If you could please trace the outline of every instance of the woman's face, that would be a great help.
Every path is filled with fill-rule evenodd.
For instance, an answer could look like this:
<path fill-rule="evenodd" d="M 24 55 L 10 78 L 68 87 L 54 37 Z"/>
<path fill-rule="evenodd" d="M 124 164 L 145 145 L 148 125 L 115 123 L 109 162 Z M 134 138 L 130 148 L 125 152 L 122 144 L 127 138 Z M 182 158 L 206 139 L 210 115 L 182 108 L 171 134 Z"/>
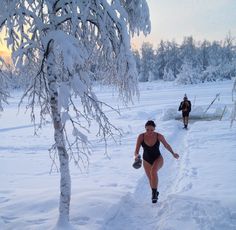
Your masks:
<path fill-rule="evenodd" d="M 156 127 L 154 127 L 150 125 L 145 127 L 147 133 L 150 134 L 154 132 L 155 128 Z"/>

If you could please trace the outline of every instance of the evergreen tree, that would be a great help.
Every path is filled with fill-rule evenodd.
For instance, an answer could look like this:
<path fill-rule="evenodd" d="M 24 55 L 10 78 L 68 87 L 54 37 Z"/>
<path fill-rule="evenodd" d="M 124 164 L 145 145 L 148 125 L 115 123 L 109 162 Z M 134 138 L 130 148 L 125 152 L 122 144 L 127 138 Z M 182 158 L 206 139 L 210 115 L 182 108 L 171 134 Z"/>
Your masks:
<path fill-rule="evenodd" d="M 176 78 L 180 70 L 182 63 L 182 62 L 179 56 L 179 48 L 177 44 L 173 41 L 171 42 L 166 42 L 166 46 L 165 57 L 166 60 L 165 73 L 168 73 L 169 77 L 167 78 L 170 79 L 174 80 L 174 78 Z M 171 77 L 169 76 L 172 75 Z M 165 77 L 164 78 L 165 80 Z"/>
<path fill-rule="evenodd" d="M 209 49 L 209 67 L 210 65 L 212 66 L 216 66 L 220 65 L 222 61 L 221 57 L 221 53 L 222 49 L 220 43 L 216 41 L 213 41 Z"/>
<path fill-rule="evenodd" d="M 157 50 L 156 53 L 155 69 L 154 72 L 157 76 L 157 79 L 163 79 L 164 74 L 165 70 L 166 63 L 165 50 L 166 49 L 165 46 L 165 42 L 163 41 L 161 41 Z"/>
<path fill-rule="evenodd" d="M 191 63 L 191 65 L 195 67 L 197 64 L 197 60 L 196 62 L 197 56 L 197 55 L 195 43 L 194 38 L 190 36 L 191 37 L 185 37 L 182 44 L 181 43 L 180 50 L 180 57 L 183 62 Z"/>
<path fill-rule="evenodd" d="M 138 50 L 137 50 L 133 51 L 133 52 L 136 63 L 136 66 L 138 74 L 139 75 L 140 75 L 142 67 L 140 66 L 142 66 L 141 63 L 141 58 Z"/>
<path fill-rule="evenodd" d="M 203 71 L 206 70 L 206 69 L 209 65 L 209 58 L 210 58 L 209 56 L 210 42 L 209 42 L 205 40 L 204 40 L 199 49 L 200 49 L 199 52 L 199 58 L 202 68 Z"/>
<path fill-rule="evenodd" d="M 150 73 L 152 74 L 152 70 L 154 69 L 154 52 L 152 44 L 148 43 L 143 43 L 143 44 L 141 48 L 141 57 L 142 55 L 141 64 L 141 70 L 140 77 L 142 77 L 138 80 L 143 81 L 148 81 Z"/>
<path fill-rule="evenodd" d="M 225 63 L 232 63 L 233 59 L 233 39 L 230 33 L 226 36 L 222 49 L 222 62 Z"/>

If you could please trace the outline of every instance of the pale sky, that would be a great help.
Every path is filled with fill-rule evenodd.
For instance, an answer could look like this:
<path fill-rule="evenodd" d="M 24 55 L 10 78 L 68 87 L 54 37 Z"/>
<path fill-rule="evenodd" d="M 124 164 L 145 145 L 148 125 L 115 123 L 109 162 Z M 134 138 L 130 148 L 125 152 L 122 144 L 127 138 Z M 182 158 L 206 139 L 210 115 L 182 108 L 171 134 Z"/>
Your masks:
<path fill-rule="evenodd" d="M 174 39 L 177 43 L 181 43 L 184 37 L 192 35 L 195 40 L 200 41 L 206 39 L 210 41 L 217 40 L 224 40 L 227 34 L 231 33 L 232 37 L 236 37 L 236 0 L 147 0 L 149 7 L 151 23 L 151 33 L 146 38 L 143 36 L 132 40 L 132 46 L 135 48 L 139 48 L 142 42 L 152 42 L 155 48 L 161 40 L 168 40 L 170 41 Z"/>
<path fill-rule="evenodd" d="M 143 42 L 151 42 L 155 49 L 161 40 L 168 40 L 170 41 L 174 39 L 177 43 L 181 43 L 184 37 L 192 35 L 195 40 L 200 41 L 206 39 L 210 41 L 217 40 L 224 40 L 229 31 L 233 37 L 236 37 L 236 0 L 146 0 L 149 6 L 151 23 L 151 33 L 147 37 L 141 36 L 132 40 L 132 47 L 138 49 Z M 0 43 L 0 55 L 2 56 L 9 55 L 9 51 Z"/>

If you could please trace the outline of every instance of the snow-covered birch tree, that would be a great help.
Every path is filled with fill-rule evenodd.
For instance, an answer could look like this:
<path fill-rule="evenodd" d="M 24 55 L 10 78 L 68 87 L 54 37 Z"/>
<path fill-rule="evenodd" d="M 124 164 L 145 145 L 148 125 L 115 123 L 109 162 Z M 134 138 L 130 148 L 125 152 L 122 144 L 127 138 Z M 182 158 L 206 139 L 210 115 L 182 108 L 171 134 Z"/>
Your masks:
<path fill-rule="evenodd" d="M 54 137 L 55 143 L 52 148 L 59 156 L 61 178 L 60 183 L 60 197 L 58 225 L 69 223 L 69 215 L 71 191 L 71 183 L 69 167 L 69 154 L 83 153 L 87 150 L 80 146 L 88 146 L 88 140 L 81 130 L 84 126 L 82 122 L 87 121 L 88 127 L 93 119 L 98 123 L 98 133 L 105 141 L 107 136 L 112 136 L 116 129 L 110 122 L 103 110 L 103 103 L 98 100 L 92 89 L 92 79 L 97 75 L 101 75 L 107 83 L 115 85 L 124 101 L 128 102 L 137 92 L 137 73 L 130 45 L 130 36 L 142 32 L 146 35 L 150 30 L 149 12 L 146 0 L 7 0 L 1 2 L 0 17 L 0 28 L 6 27 L 6 37 L 8 46 L 11 50 L 14 63 L 20 72 L 26 72 L 29 68 L 32 75 L 29 87 L 24 95 L 28 100 L 28 106 L 31 110 L 32 119 L 35 123 L 35 116 L 36 106 L 40 107 L 40 118 L 41 124 L 48 114 L 50 114 L 54 129 Z M 73 128 L 73 140 L 71 140 L 66 128 L 69 123 Z M 81 104 L 79 108 L 73 97 L 79 97 Z"/>

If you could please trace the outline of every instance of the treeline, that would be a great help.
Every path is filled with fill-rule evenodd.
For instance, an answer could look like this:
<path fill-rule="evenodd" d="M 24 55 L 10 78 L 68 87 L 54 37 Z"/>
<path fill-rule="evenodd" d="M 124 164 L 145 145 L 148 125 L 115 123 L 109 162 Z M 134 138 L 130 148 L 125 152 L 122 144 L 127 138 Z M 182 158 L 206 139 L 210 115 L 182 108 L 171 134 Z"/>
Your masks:
<path fill-rule="evenodd" d="M 191 37 L 185 37 L 181 45 L 173 41 L 161 41 L 157 48 L 155 50 L 152 44 L 148 43 L 143 43 L 140 51 L 133 51 L 135 57 L 139 81 L 143 82 L 156 80 L 173 81 L 182 84 L 195 84 L 203 82 L 230 79 L 236 76 L 236 47 L 234 39 L 230 36 L 227 36 L 224 41 L 218 41 L 210 42 L 206 40 L 201 42 L 197 42 Z M 0 65 L 0 75 L 4 75 L 5 82 L 9 88 L 27 88 L 34 75 L 32 72 L 35 67 L 28 67 L 26 71 L 22 72 L 13 68 L 13 66 L 7 65 L 7 68 Z M 99 75 L 97 70 L 97 74 L 93 76 L 92 81 L 103 81 L 103 75 Z M 102 63 L 99 59 L 93 68 L 104 68 Z M 93 69 L 90 70 L 94 73 Z M 0 61 L 2 64 L 2 58 Z"/>
<path fill-rule="evenodd" d="M 136 60 L 137 69 L 139 74 L 139 81 L 145 82 L 146 81 L 151 81 L 161 79 L 167 81 L 175 81 L 182 84 L 194 84 L 202 82 L 229 79 L 236 76 L 236 47 L 234 44 L 234 40 L 229 34 L 224 41 L 218 41 L 210 42 L 206 40 L 202 42 L 197 42 L 191 37 L 186 37 L 180 45 L 173 41 L 161 41 L 156 50 L 151 43 L 143 43 L 140 51 L 134 51 L 134 55 Z"/>

